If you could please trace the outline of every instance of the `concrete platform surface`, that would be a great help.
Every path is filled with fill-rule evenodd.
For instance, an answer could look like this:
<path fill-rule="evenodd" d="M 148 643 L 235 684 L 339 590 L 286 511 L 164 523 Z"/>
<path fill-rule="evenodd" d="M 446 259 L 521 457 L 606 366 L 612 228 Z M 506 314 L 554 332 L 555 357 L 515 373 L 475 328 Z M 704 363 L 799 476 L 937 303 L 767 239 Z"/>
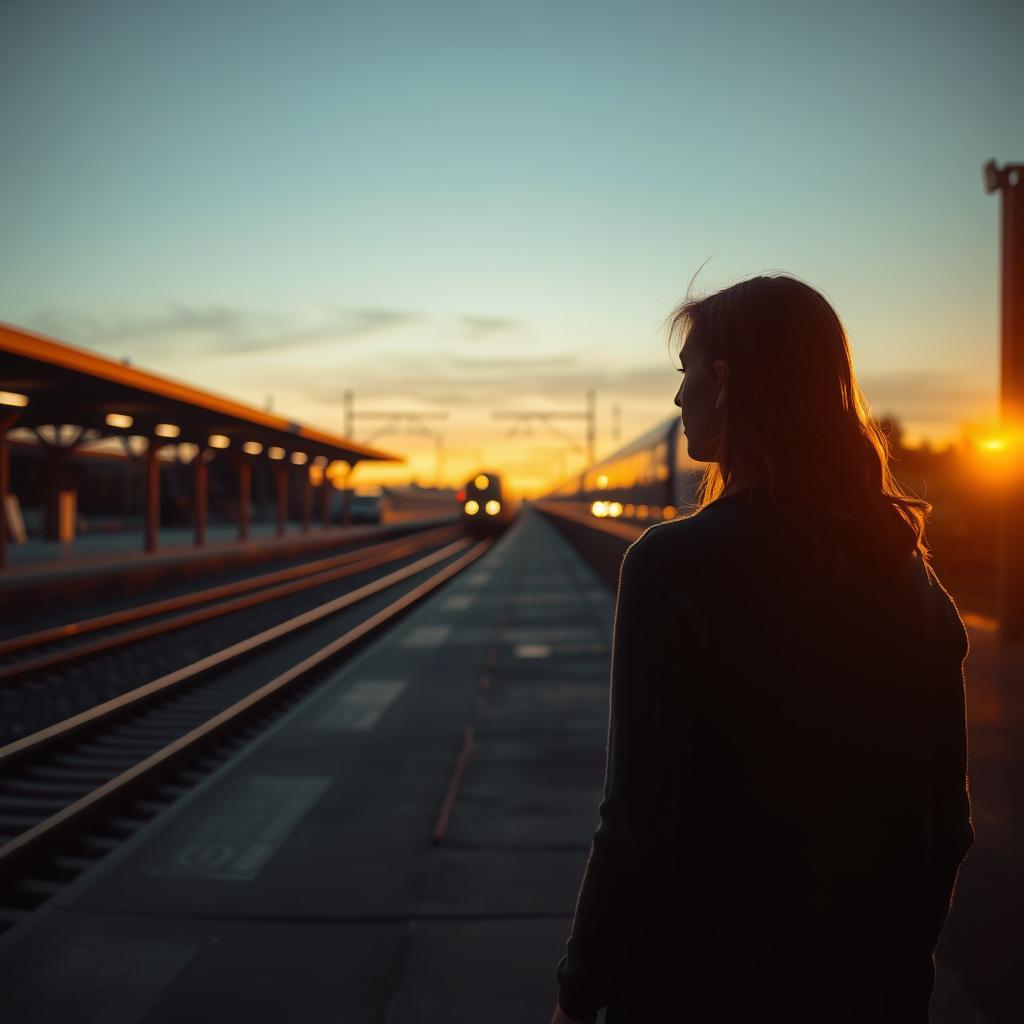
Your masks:
<path fill-rule="evenodd" d="M 0 942 L 0 1019 L 23 1022 L 343 1021 L 347 1024 L 446 1024 L 549 1021 L 556 994 L 554 969 L 563 951 L 597 813 L 603 777 L 613 596 L 548 520 L 527 513 L 488 555 L 342 668 L 260 739 Z M 997 650 L 992 634 L 972 626 L 967 686 L 977 846 L 969 855 L 939 952 L 932 1024 L 1009 1024 L 1021 993 L 1016 970 L 1021 877 L 1020 723 L 1011 717 L 1024 658 Z M 472 744 L 440 846 L 430 842 L 471 724 Z"/>
<path fill-rule="evenodd" d="M 371 645 L 263 736 L 0 942 L 0 1020 L 173 1021 L 191 1020 L 391 1022 L 548 1021 L 558 991 L 553 969 L 562 955 L 597 813 L 603 777 L 612 596 L 542 516 L 527 515 L 470 571 L 444 587 L 385 638 Z M 474 728 L 473 744 L 440 846 L 431 841 L 470 723 Z"/>

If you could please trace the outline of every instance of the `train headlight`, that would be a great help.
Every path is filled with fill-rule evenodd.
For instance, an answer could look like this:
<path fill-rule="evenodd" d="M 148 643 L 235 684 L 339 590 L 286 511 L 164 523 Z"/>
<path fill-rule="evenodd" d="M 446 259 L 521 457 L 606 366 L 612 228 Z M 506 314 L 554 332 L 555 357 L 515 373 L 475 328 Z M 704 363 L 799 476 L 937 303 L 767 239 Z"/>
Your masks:
<path fill-rule="evenodd" d="M 608 505 L 608 515 L 613 518 L 622 516 L 623 511 L 623 505 L 615 500 Z"/>
<path fill-rule="evenodd" d="M 471 499 L 464 504 L 464 512 L 469 515 L 474 515 L 478 513 L 480 507 L 478 501 Z"/>
<path fill-rule="evenodd" d="M 484 474 L 479 474 L 474 481 L 474 485 L 477 489 L 482 490 L 486 489 L 489 485 L 490 482 L 488 477 Z"/>
<path fill-rule="evenodd" d="M 591 508 L 592 515 L 599 518 L 605 518 L 608 514 L 608 502 L 598 500 L 593 502 Z"/>
<path fill-rule="evenodd" d="M 497 515 L 501 508 L 501 503 L 497 500 L 491 499 L 486 502 L 485 506 L 485 512 L 489 515 Z"/>

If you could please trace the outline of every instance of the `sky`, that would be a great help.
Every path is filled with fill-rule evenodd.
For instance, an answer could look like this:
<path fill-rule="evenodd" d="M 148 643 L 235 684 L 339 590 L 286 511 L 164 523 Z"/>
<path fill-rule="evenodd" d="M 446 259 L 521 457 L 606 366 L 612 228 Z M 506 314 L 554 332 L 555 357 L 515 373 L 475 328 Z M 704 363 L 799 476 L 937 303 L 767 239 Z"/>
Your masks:
<path fill-rule="evenodd" d="M 1024 109 L 1018 100 L 1024 5 L 1001 0 L 966 2 L 543 2 L 328 3 L 324 1 L 0 2 L 0 319 L 340 433 L 343 392 L 354 391 L 354 438 L 410 457 L 407 466 L 365 479 L 457 482 L 482 466 L 501 469 L 528 494 L 582 463 L 583 421 L 555 421 L 562 432 L 493 417 L 495 410 L 583 412 L 587 387 L 595 389 L 599 456 L 673 414 L 677 382 L 662 323 L 700 267 L 696 290 L 707 293 L 760 272 L 793 272 L 829 297 L 848 328 L 857 376 L 875 415 L 897 415 L 910 441 L 954 439 L 965 422 L 992 423 L 997 413 L 999 350 L 999 198 L 983 191 L 981 165 L 1024 160 Z M 448 412 L 409 434 L 359 412 Z"/>

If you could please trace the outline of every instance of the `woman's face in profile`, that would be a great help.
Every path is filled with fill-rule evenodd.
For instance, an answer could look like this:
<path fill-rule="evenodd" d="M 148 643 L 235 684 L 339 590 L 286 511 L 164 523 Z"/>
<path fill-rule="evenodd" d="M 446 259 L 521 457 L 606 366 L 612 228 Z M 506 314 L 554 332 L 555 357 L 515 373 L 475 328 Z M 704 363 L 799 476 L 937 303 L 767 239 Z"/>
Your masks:
<path fill-rule="evenodd" d="M 691 330 L 680 354 L 680 368 L 682 372 L 682 381 L 673 401 L 680 409 L 689 457 L 696 461 L 707 462 L 715 461 L 715 450 L 713 442 L 720 428 L 720 410 L 715 408 L 715 402 L 722 389 L 720 382 L 724 361 L 716 360 L 713 368 L 709 368 L 694 341 L 695 332 Z"/>

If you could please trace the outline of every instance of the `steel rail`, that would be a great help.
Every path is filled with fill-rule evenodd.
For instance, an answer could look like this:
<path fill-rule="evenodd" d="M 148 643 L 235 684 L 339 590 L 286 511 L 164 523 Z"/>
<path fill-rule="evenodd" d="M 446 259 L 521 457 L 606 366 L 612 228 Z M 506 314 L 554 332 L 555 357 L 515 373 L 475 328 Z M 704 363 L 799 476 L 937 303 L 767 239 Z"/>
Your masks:
<path fill-rule="evenodd" d="M 402 536 L 280 570 L 254 575 L 232 583 L 222 584 L 173 597 L 17 636 L 0 641 L 0 659 L 29 648 L 81 636 L 103 629 L 123 625 L 146 618 L 229 597 L 255 587 L 268 586 L 307 574 L 340 565 L 369 553 L 419 537 L 440 533 L 451 528 L 441 525 L 423 533 Z"/>
<path fill-rule="evenodd" d="M 7 842 L 0 850 L 0 871 L 9 870 L 12 866 L 127 796 L 132 790 L 198 752 L 200 744 L 218 736 L 247 712 L 262 704 L 279 691 L 313 671 L 357 641 L 375 631 L 482 556 L 494 542 L 489 539 L 477 543 L 473 548 L 395 601 L 195 728 Z M 313 619 L 308 612 L 294 620 L 314 621 L 346 605 L 333 602 L 315 610 Z M 471 542 L 464 539 L 428 557 L 435 561 L 452 554 L 451 548 L 468 546 Z M 412 574 L 407 567 L 386 577 L 389 585 Z M 0 758 L 6 759 L 18 741 L 0 750 Z M 416 564 L 420 572 L 428 558 Z M 350 603 L 351 594 L 338 600 Z M 280 634 L 279 626 L 266 632 Z"/>
<path fill-rule="evenodd" d="M 214 669 L 241 658 L 277 640 L 371 596 L 426 569 L 463 549 L 473 542 L 461 539 L 413 563 L 330 601 L 277 624 L 214 653 L 43 729 L 19 738 L 0 748 L 0 771 L 18 759 L 36 753 L 57 741 L 63 740 L 91 725 L 133 709 L 155 695 L 197 679 Z"/>
<path fill-rule="evenodd" d="M 419 536 L 400 539 L 373 546 L 373 554 L 367 549 L 325 560 L 335 565 L 331 568 L 296 567 L 284 571 L 286 581 L 254 593 L 243 593 L 260 584 L 250 580 L 214 589 L 244 594 L 205 608 L 200 608 L 60 650 L 0 667 L 0 687 L 12 685 L 31 675 L 82 660 L 88 657 L 239 611 L 344 578 L 395 560 L 437 542 L 438 534 L 449 535 L 459 528 L 443 527 Z M 148 613 L 148 617 L 161 613 L 162 609 Z M 206 604 L 224 594 L 202 601 Z M 296 569 L 310 569 L 299 574 Z M 179 599 L 154 604 L 168 604 Z M 196 595 L 182 595 L 187 599 Z"/>

